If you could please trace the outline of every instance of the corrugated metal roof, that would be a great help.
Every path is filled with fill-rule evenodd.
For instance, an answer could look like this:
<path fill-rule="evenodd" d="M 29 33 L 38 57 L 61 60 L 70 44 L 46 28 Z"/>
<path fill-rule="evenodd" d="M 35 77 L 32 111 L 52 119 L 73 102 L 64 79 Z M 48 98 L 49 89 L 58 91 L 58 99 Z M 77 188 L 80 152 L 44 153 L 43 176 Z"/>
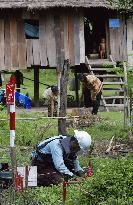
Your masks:
<path fill-rule="evenodd" d="M 36 9 L 40 9 L 45 8 L 45 9 L 49 8 L 58 7 L 81 7 L 85 8 L 96 7 L 100 7 L 111 8 L 111 5 L 105 0 L 0 0 L 0 8 L 19 8 Z"/>

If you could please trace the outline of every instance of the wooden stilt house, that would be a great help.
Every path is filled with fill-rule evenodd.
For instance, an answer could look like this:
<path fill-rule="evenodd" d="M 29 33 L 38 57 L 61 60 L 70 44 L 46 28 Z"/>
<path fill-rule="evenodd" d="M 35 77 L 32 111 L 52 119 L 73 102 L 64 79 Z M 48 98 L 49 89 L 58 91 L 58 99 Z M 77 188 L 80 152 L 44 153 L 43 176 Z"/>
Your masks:
<path fill-rule="evenodd" d="M 124 15 L 122 15 L 108 4 L 105 0 L 101 1 L 97 0 L 92 1 L 88 0 L 82 1 L 81 0 L 63 1 L 49 1 L 45 0 L 37 1 L 20 0 L 16 1 L 4 0 L 5 1 L 0 0 L 0 70 L 7 70 L 26 69 L 27 67 L 40 66 L 58 67 L 64 59 L 69 59 L 71 66 L 78 65 L 85 62 L 85 55 L 92 56 L 90 55 L 98 53 L 98 49 L 99 41 L 103 36 L 106 40 L 106 46 L 107 58 L 111 55 L 116 61 L 126 60 L 128 54 L 132 54 L 133 46 L 132 38 L 133 22 L 132 20 L 127 20 Z M 34 35 L 29 35 L 25 32 L 29 29 Z M 132 58 L 128 57 L 131 64 L 132 64 Z M 36 28 L 36 31 L 37 35 L 34 33 Z M 98 54 L 96 58 L 99 58 Z"/>
<path fill-rule="evenodd" d="M 121 14 L 118 10 L 114 8 L 105 0 L 62 0 L 64 1 L 58 0 L 37 0 L 0 0 L 0 70 L 17 70 L 21 69 L 34 68 L 34 99 L 37 106 L 39 95 L 39 68 L 55 68 L 60 72 L 65 59 L 69 59 L 70 66 L 76 66 L 80 67 L 80 65 L 85 63 L 85 55 L 90 59 L 95 60 L 99 59 L 99 43 L 101 38 L 105 38 L 106 44 L 106 58 L 109 59 L 110 54 L 114 61 L 119 61 L 128 60 L 130 66 L 133 66 L 133 19 L 126 19 L 124 14 Z"/>

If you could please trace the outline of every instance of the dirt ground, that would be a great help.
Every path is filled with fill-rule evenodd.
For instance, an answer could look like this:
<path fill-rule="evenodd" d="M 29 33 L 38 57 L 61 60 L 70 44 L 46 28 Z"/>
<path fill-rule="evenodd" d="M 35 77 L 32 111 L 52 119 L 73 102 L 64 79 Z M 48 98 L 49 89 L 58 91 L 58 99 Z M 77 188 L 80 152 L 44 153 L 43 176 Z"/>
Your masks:
<path fill-rule="evenodd" d="M 107 140 L 100 141 L 94 142 L 94 148 L 92 152 L 93 157 L 94 156 L 107 157 L 107 156 L 115 158 L 116 157 L 120 156 L 124 156 L 130 153 L 133 153 L 133 139 L 128 141 L 120 141 L 120 140 L 118 141 L 114 140 L 110 149 L 109 152 L 107 152 L 109 147 L 109 143 L 111 143 Z"/>

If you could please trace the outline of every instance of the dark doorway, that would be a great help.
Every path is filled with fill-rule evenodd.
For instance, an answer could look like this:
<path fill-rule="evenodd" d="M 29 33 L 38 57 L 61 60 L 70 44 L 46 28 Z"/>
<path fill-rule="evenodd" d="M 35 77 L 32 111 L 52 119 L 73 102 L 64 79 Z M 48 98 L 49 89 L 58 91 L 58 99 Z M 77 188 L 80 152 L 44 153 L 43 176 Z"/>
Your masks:
<path fill-rule="evenodd" d="M 88 57 L 89 58 L 96 58 L 96 59 L 100 58 L 99 53 L 99 46 L 101 39 L 105 38 L 105 43 L 106 41 L 106 26 L 107 18 L 106 11 L 101 8 L 95 9 L 87 10 L 84 18 L 85 26 L 85 53 Z"/>

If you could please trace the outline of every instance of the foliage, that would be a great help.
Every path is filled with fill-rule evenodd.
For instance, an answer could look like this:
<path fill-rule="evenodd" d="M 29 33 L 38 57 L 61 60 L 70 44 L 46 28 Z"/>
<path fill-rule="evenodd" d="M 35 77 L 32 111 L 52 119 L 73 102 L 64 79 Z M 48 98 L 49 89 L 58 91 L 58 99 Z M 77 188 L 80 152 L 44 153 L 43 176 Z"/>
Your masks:
<path fill-rule="evenodd" d="M 3 193 L 3 197 L 1 201 L 0 199 L 1 204 L 3 204 L 5 203 L 9 205 L 44 205 L 44 204 L 47 205 L 61 204 L 62 199 L 61 196 L 61 186 L 53 186 L 51 187 L 45 187 L 29 188 L 25 190 L 22 192 L 16 192 L 11 186 L 7 191 Z"/>
<path fill-rule="evenodd" d="M 132 158 L 133 157 L 129 156 L 126 158 L 122 157 L 115 160 L 109 159 L 96 159 L 94 160 L 95 164 L 95 175 L 84 183 L 82 187 L 83 192 L 81 197 L 80 198 L 80 203 L 78 204 L 91 204 L 95 205 L 100 204 L 98 205 L 108 204 L 106 205 L 113 204 L 118 204 L 116 205 L 127 204 L 130 200 L 130 203 L 133 202 L 132 198 L 133 186 L 132 180 L 133 174 L 133 163 Z"/>
<path fill-rule="evenodd" d="M 93 167 L 93 171 L 94 175 L 90 178 L 86 178 L 85 180 L 78 184 L 69 185 L 67 188 L 67 196 L 66 205 L 84 205 L 82 204 L 89 205 L 127 205 L 132 204 L 133 200 L 132 198 L 133 186 L 132 180 L 133 176 L 133 165 L 132 156 L 129 156 L 116 159 L 106 158 L 91 158 L 92 165 Z M 57 186 L 47 187 L 30 188 L 21 193 L 15 192 L 11 187 L 7 192 L 3 193 L 3 199 L 1 200 L 8 202 L 8 205 L 21 205 L 19 204 L 28 205 L 54 205 L 54 204 L 58 205 L 62 204 L 63 197 L 62 192 L 63 194 L 63 188 L 61 184 Z M 88 158 L 82 160 L 88 162 Z"/>
<path fill-rule="evenodd" d="M 132 13 L 133 5 L 133 1 L 131 0 L 107 0 L 110 4 L 112 7 L 117 8 L 117 9 L 122 11 L 126 13 Z"/>
<path fill-rule="evenodd" d="M 87 128 L 85 128 L 86 131 L 90 133 L 93 137 L 93 140 L 100 140 L 100 139 L 104 140 L 111 139 L 113 135 L 116 139 L 123 139 L 123 140 L 127 139 L 128 134 L 127 130 L 124 130 L 123 127 L 123 121 L 124 117 L 122 112 L 102 112 L 98 114 L 99 116 L 100 117 L 104 119 L 102 121 L 91 126 Z M 117 126 L 117 130 L 116 128 Z"/>
<path fill-rule="evenodd" d="M 133 165 L 132 156 L 130 155 L 125 157 L 112 159 L 108 157 L 104 158 L 96 157 L 91 157 L 91 163 L 92 161 L 94 175 L 90 178 L 88 178 L 82 183 L 68 186 L 67 198 L 66 205 L 128 205 L 133 202 L 131 195 L 133 191 L 132 179 L 133 177 Z M 38 119 L 45 116 L 44 112 L 34 113 L 27 111 L 24 112 L 16 113 L 17 118 L 37 118 L 32 120 L 16 120 L 16 137 L 17 165 L 24 165 L 30 164 L 30 154 L 34 146 L 43 139 L 58 134 L 57 120 Z M 28 205 L 61 205 L 63 196 L 62 195 L 62 184 L 58 185 L 59 186 L 46 187 L 28 188 L 21 193 L 17 192 L 11 187 L 3 192 L 0 200 L 0 204 L 5 205 L 21 205 L 19 204 Z M 97 114 L 103 119 L 100 122 L 85 129 L 91 134 L 94 142 L 98 142 L 104 140 L 110 140 L 114 135 L 116 139 L 122 139 L 127 140 L 128 134 L 127 130 L 123 130 L 123 113 L 119 112 L 104 112 Z M 0 141 L 1 145 L 0 154 L 1 161 L 5 161 L 10 163 L 9 138 L 9 120 L 0 121 Z M 45 83 L 46 79 L 48 84 L 52 82 L 57 83 L 56 74 L 53 70 L 53 74 L 49 75 L 49 71 L 40 70 L 41 74 L 40 81 Z M 28 88 L 29 95 L 33 97 L 33 82 L 24 79 L 24 86 Z M 90 156 L 80 156 L 81 166 L 87 166 Z M 33 71 L 24 71 L 24 75 L 33 79 Z M 5 111 L 0 112 L 0 119 L 4 118 L 7 119 L 8 117 Z M 45 87 L 46 86 L 40 85 L 40 95 Z M 68 133 L 73 134 L 73 129 L 68 129 Z"/>
<path fill-rule="evenodd" d="M 107 157 L 105 158 L 95 157 L 91 157 L 91 160 L 94 174 L 92 178 L 87 178 L 84 182 L 80 184 L 76 184 L 68 186 L 67 191 L 67 198 L 66 205 L 83 205 L 81 204 L 90 205 L 114 205 L 112 204 L 121 205 L 125 205 L 132 200 L 131 195 L 133 189 L 131 180 L 133 176 L 133 165 L 132 156 L 129 156 L 116 159 Z M 48 119 L 39 119 L 37 120 L 24 120 L 26 121 L 17 120 L 16 124 L 17 128 L 16 130 L 17 160 L 18 165 L 24 166 L 30 163 L 30 154 L 33 149 L 33 146 L 43 139 L 47 137 L 52 136 L 57 133 L 57 122 L 54 120 L 50 120 L 52 127 L 49 129 L 45 130 L 45 125 L 49 123 Z M 26 205 L 52 205 L 54 204 L 61 205 L 63 196 L 62 195 L 62 184 L 58 186 L 46 187 L 29 188 L 25 190 L 21 193 L 16 192 L 11 188 L 3 193 L 3 196 L 0 202 L 4 204 L 5 203 L 9 205 L 17 205 L 21 204 Z M 123 120 L 123 114 L 120 112 L 113 112 L 111 113 L 103 112 L 98 114 L 104 119 L 97 124 L 86 129 L 93 137 L 93 141 L 104 140 L 110 140 L 113 135 L 114 135 L 116 139 L 127 139 L 127 131 L 122 130 Z M 0 121 L 0 125 L 2 129 L 0 129 L 0 137 L 1 143 L 6 152 L 1 152 L 1 157 L 7 160 L 6 161 L 10 162 L 9 150 L 8 152 L 7 149 L 9 146 L 9 125 L 8 121 Z M 43 117 L 45 113 L 37 113 L 26 112 L 17 114 L 17 117 L 26 118 Z M 80 156 L 81 166 L 86 167 L 90 158 L 89 156 Z M 1 117 L 5 118 L 7 113 L 1 112 Z M 68 130 L 72 135 L 74 130 Z"/>

